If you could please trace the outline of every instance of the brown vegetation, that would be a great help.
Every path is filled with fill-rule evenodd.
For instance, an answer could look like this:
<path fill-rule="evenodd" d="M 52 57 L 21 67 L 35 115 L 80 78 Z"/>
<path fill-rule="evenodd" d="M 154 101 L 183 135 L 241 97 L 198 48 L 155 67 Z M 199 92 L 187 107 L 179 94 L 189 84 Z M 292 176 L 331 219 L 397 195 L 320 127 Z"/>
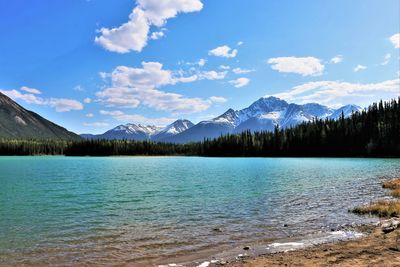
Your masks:
<path fill-rule="evenodd" d="M 392 189 L 392 190 L 396 189 L 400 189 L 400 178 L 395 179 L 391 180 L 390 180 L 383 183 L 383 188 L 388 189 Z"/>
<path fill-rule="evenodd" d="M 399 216 L 400 214 L 400 201 L 396 200 L 379 200 L 379 201 L 371 203 L 365 206 L 361 207 L 357 207 L 353 209 L 353 212 L 357 214 L 368 214 L 375 215 L 381 217 L 390 217 Z"/>
<path fill-rule="evenodd" d="M 390 195 L 393 197 L 398 198 L 400 198 L 400 189 L 396 189 L 392 191 L 391 191 Z"/>
<path fill-rule="evenodd" d="M 400 216 L 400 201 L 396 199 L 394 200 L 381 200 L 374 202 L 362 207 L 356 207 L 351 211 L 357 214 L 366 214 L 375 215 L 381 217 L 389 217 Z M 391 189 L 390 195 L 396 198 L 400 198 L 400 178 L 390 180 L 383 183 L 383 188 L 387 189 Z"/>

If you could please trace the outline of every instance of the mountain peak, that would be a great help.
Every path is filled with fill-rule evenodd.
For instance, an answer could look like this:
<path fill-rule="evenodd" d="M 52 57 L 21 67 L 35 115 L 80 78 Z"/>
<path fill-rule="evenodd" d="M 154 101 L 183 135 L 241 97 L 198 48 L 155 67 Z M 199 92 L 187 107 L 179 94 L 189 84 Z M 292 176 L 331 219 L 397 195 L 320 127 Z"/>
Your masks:
<path fill-rule="evenodd" d="M 333 112 L 333 114 L 329 117 L 332 119 L 337 119 L 341 117 L 343 113 L 344 117 L 348 117 L 352 115 L 353 113 L 362 111 L 362 108 L 359 106 L 352 104 L 348 104 L 346 105 L 341 107 Z"/>
<path fill-rule="evenodd" d="M 158 132 L 158 133 L 153 136 L 152 135 L 152 140 L 158 141 L 162 141 L 164 139 L 169 137 L 183 132 L 195 125 L 190 121 L 185 119 L 178 119 Z"/>
<path fill-rule="evenodd" d="M 283 108 L 287 106 L 288 104 L 286 101 L 273 96 L 268 96 L 270 97 L 263 97 L 259 99 L 249 106 L 249 109 L 256 109 L 265 111 L 269 110 L 271 111 L 278 108 Z"/>
<path fill-rule="evenodd" d="M 235 111 L 231 108 L 224 113 L 216 118 L 215 118 L 212 120 L 211 121 L 215 123 L 221 123 L 225 124 L 236 125 L 237 119 L 238 119 L 238 115 L 236 111 Z"/>
<path fill-rule="evenodd" d="M 262 97 L 258 100 L 262 100 L 275 101 L 283 101 L 283 100 L 277 97 L 273 96 L 265 96 L 263 97 Z"/>

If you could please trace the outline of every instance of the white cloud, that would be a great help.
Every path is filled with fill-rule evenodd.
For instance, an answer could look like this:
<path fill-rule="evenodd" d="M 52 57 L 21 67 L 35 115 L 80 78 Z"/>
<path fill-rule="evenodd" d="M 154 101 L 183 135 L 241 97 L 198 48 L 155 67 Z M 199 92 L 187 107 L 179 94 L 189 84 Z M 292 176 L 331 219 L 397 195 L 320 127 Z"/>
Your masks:
<path fill-rule="evenodd" d="M 86 117 L 90 118 L 94 117 L 94 114 L 93 113 L 89 113 L 85 115 Z"/>
<path fill-rule="evenodd" d="M 100 72 L 98 73 L 101 79 L 106 80 L 109 76 L 109 74 L 105 72 Z"/>
<path fill-rule="evenodd" d="M 102 34 L 100 36 L 95 38 L 95 42 L 100 45 L 107 50 L 112 52 L 123 53 L 127 53 L 133 51 L 140 52 L 147 44 L 148 35 L 150 27 L 144 11 L 139 8 L 135 8 L 132 12 L 129 17 L 129 21 L 125 23 L 119 27 L 110 29 L 106 28 L 102 28 L 98 31 Z"/>
<path fill-rule="evenodd" d="M 139 7 L 145 11 L 147 18 L 152 25 L 159 27 L 164 26 L 168 19 L 173 18 L 179 13 L 185 13 L 196 12 L 202 10 L 203 6 L 202 2 L 199 0 L 168 0 L 164 1 L 156 0 L 138 0 Z"/>
<path fill-rule="evenodd" d="M 73 90 L 75 91 L 82 92 L 86 90 L 80 85 L 78 85 L 74 87 Z"/>
<path fill-rule="evenodd" d="M 178 78 L 176 78 L 177 83 L 178 82 L 185 83 L 190 83 L 198 80 L 199 79 L 198 75 L 193 75 L 189 76 L 186 76 L 188 77 L 182 76 Z"/>
<path fill-rule="evenodd" d="M 39 97 L 36 95 L 31 93 L 25 94 L 19 91 L 15 90 L 0 90 L 0 92 L 6 95 L 15 100 L 21 100 L 29 104 L 43 105 L 53 107 L 58 112 L 66 112 L 74 110 L 82 110 L 84 106 L 80 102 L 72 99 L 56 98 L 49 98 L 47 99 Z"/>
<path fill-rule="evenodd" d="M 395 48 L 400 48 L 400 33 L 397 33 L 393 35 L 388 39 L 391 41 Z"/>
<path fill-rule="evenodd" d="M 95 42 L 107 50 L 112 52 L 123 53 L 127 53 L 133 51 L 140 52 L 147 44 L 149 36 L 149 31 L 151 26 L 160 27 L 164 26 L 169 18 L 174 18 L 179 13 L 186 13 L 200 11 L 203 7 L 201 0 L 168 0 L 164 1 L 154 0 L 137 0 L 137 7 L 135 7 L 129 16 L 129 21 L 118 27 L 112 28 L 103 28 L 99 30 L 101 36 L 95 37 Z M 150 38 L 157 39 L 163 36 L 160 32 L 151 34 Z"/>
<path fill-rule="evenodd" d="M 219 68 L 223 70 L 229 70 L 230 68 L 230 66 L 222 65 L 220 65 Z"/>
<path fill-rule="evenodd" d="M 33 94 L 41 94 L 41 91 L 37 89 L 31 88 L 24 86 L 23 86 L 19 89 L 22 91 L 23 91 Z"/>
<path fill-rule="evenodd" d="M 117 110 L 112 111 L 100 110 L 99 113 L 103 115 L 108 115 L 114 118 L 115 120 L 127 123 L 148 124 L 160 126 L 164 126 L 176 121 L 176 118 L 167 117 L 153 118 L 149 118 L 141 115 L 135 114 L 127 114 L 121 111 Z"/>
<path fill-rule="evenodd" d="M 227 72 L 225 71 L 220 72 L 214 71 L 201 71 L 203 72 L 199 72 L 198 77 L 199 75 L 199 79 L 216 80 L 220 80 L 225 78 L 227 74 Z"/>
<path fill-rule="evenodd" d="M 214 49 L 210 50 L 208 54 L 212 56 L 222 57 L 229 58 L 233 58 L 237 56 L 238 50 L 236 49 L 231 49 L 229 46 L 225 45 L 223 46 L 221 46 Z"/>
<path fill-rule="evenodd" d="M 74 110 L 81 110 L 83 109 L 83 105 L 78 101 L 70 99 L 58 98 L 51 98 L 47 100 L 45 100 L 46 105 L 48 105 L 54 108 L 55 108 L 56 112 L 68 112 Z"/>
<path fill-rule="evenodd" d="M 355 72 L 357 72 L 367 69 L 367 67 L 363 65 L 358 64 L 353 70 Z"/>
<path fill-rule="evenodd" d="M 199 59 L 199 60 L 195 62 L 191 62 L 179 61 L 178 64 L 181 65 L 186 64 L 184 65 L 193 66 L 198 66 L 202 67 L 206 64 L 207 60 L 203 58 Z M 194 70 L 196 69 L 194 68 L 193 68 Z"/>
<path fill-rule="evenodd" d="M 44 100 L 41 98 L 33 94 L 28 93 L 28 94 L 21 93 L 21 92 L 14 89 L 12 90 L 0 90 L 0 92 L 6 95 L 14 100 L 21 100 L 29 104 L 45 105 L 44 104 Z"/>
<path fill-rule="evenodd" d="M 153 88 L 176 83 L 176 80 L 172 76 L 172 72 L 168 70 L 164 70 L 162 64 L 158 62 L 142 62 L 142 68 L 132 68 L 124 66 L 118 66 L 111 74 L 112 83 L 116 87 L 128 87 L 146 89 L 151 89 Z"/>
<path fill-rule="evenodd" d="M 163 64 L 156 62 L 142 62 L 142 68 L 132 68 L 124 66 L 120 66 L 107 76 L 111 81 L 111 85 L 96 93 L 98 100 L 104 103 L 108 106 L 114 106 L 128 108 L 135 108 L 142 105 L 158 110 L 169 111 L 175 113 L 189 113 L 202 111 L 207 109 L 212 103 L 206 99 L 186 97 L 180 94 L 167 92 L 159 90 L 160 86 L 173 85 L 179 83 L 186 83 L 204 79 L 213 80 L 225 78 L 226 72 L 204 71 L 198 72 L 197 74 L 186 77 L 179 73 L 179 76 L 168 70 L 163 69 Z"/>
<path fill-rule="evenodd" d="M 243 78 L 234 79 L 236 80 L 232 80 L 228 83 L 231 83 L 234 87 L 239 88 L 243 87 L 249 84 L 250 80 L 250 79 L 242 77 Z"/>
<path fill-rule="evenodd" d="M 92 99 L 90 98 L 86 98 L 82 101 L 87 104 L 88 104 L 92 102 Z"/>
<path fill-rule="evenodd" d="M 151 37 L 149 37 L 153 40 L 157 40 L 163 37 L 165 36 L 163 35 L 165 35 L 163 31 L 159 31 L 157 32 L 152 32 Z"/>
<path fill-rule="evenodd" d="M 397 97 L 400 93 L 399 89 L 400 87 L 400 79 L 395 79 L 377 83 L 371 83 L 367 84 L 343 82 L 339 81 L 324 81 L 310 82 L 300 85 L 294 87 L 289 91 L 277 94 L 274 96 L 290 101 L 303 103 L 314 102 L 333 105 L 344 102 L 351 103 L 356 99 L 360 100 L 364 98 L 369 103 L 378 100 L 383 96 L 392 97 Z"/>
<path fill-rule="evenodd" d="M 267 64 L 271 64 L 271 68 L 280 72 L 301 74 L 303 76 L 317 76 L 322 74 L 324 70 L 324 66 L 318 58 L 312 57 L 278 57 L 276 58 L 272 58 L 268 59 Z"/>
<path fill-rule="evenodd" d="M 223 97 L 217 96 L 212 96 L 208 98 L 210 99 L 209 100 L 214 103 L 223 103 L 227 102 L 227 99 Z"/>
<path fill-rule="evenodd" d="M 202 59 L 199 60 L 197 64 L 201 67 L 205 65 L 206 64 L 206 60 L 202 58 Z"/>
<path fill-rule="evenodd" d="M 331 65 L 332 64 L 337 64 L 342 62 L 343 61 L 343 57 L 342 55 L 338 55 L 334 57 L 330 60 Z"/>
<path fill-rule="evenodd" d="M 239 46 L 243 45 L 245 43 L 242 41 L 240 41 L 236 44 Z"/>
<path fill-rule="evenodd" d="M 256 71 L 253 69 L 248 69 L 234 68 L 232 71 L 236 74 L 244 74 Z"/>
<path fill-rule="evenodd" d="M 105 127 L 110 126 L 110 124 L 105 122 L 93 122 L 89 123 L 85 122 L 82 124 L 86 127 Z"/>
<path fill-rule="evenodd" d="M 384 61 L 380 64 L 382 65 L 386 65 L 390 62 L 391 56 L 390 52 L 389 54 L 388 52 L 384 57 Z"/>

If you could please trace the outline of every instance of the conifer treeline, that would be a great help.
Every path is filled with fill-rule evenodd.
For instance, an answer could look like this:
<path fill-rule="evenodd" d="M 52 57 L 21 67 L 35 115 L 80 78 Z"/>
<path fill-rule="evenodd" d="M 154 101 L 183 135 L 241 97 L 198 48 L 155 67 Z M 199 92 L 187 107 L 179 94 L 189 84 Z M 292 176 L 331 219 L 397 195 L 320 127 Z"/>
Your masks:
<path fill-rule="evenodd" d="M 48 140 L 0 140 L 0 155 L 60 155 L 83 156 L 140 155 L 175 155 L 198 156 L 254 156 L 258 157 L 271 156 L 333 156 L 344 157 L 348 156 L 375 157 L 400 157 L 400 98 L 391 101 L 375 103 L 366 110 L 354 114 L 349 118 L 342 117 L 337 120 L 324 120 L 316 119 L 311 122 L 303 123 L 295 127 L 287 129 L 279 129 L 277 126 L 273 132 L 262 132 L 252 133 L 248 131 L 238 134 L 230 134 L 211 140 L 206 140 L 202 142 L 187 144 L 179 144 L 157 143 L 149 141 L 107 140 L 62 141 Z"/>

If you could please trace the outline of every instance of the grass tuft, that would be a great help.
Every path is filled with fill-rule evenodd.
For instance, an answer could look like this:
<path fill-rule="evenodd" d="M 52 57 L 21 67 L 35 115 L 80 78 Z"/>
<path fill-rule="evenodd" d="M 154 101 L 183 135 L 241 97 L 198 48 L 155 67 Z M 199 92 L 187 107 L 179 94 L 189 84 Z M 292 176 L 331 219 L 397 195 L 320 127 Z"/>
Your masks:
<path fill-rule="evenodd" d="M 394 200 L 384 201 L 386 200 L 379 200 L 381 201 L 374 202 L 362 207 L 357 207 L 352 210 L 353 213 L 360 214 L 366 214 L 375 215 L 381 217 L 390 217 L 399 216 L 400 214 L 400 201 Z"/>
<path fill-rule="evenodd" d="M 394 199 L 396 200 L 380 200 L 361 207 L 357 207 L 352 210 L 353 213 L 360 214 L 368 214 L 377 216 L 382 217 L 389 217 L 400 216 L 400 200 Z M 384 182 L 382 187 L 386 189 L 390 189 L 390 195 L 395 198 L 400 198 L 400 178 L 395 179 Z"/>

